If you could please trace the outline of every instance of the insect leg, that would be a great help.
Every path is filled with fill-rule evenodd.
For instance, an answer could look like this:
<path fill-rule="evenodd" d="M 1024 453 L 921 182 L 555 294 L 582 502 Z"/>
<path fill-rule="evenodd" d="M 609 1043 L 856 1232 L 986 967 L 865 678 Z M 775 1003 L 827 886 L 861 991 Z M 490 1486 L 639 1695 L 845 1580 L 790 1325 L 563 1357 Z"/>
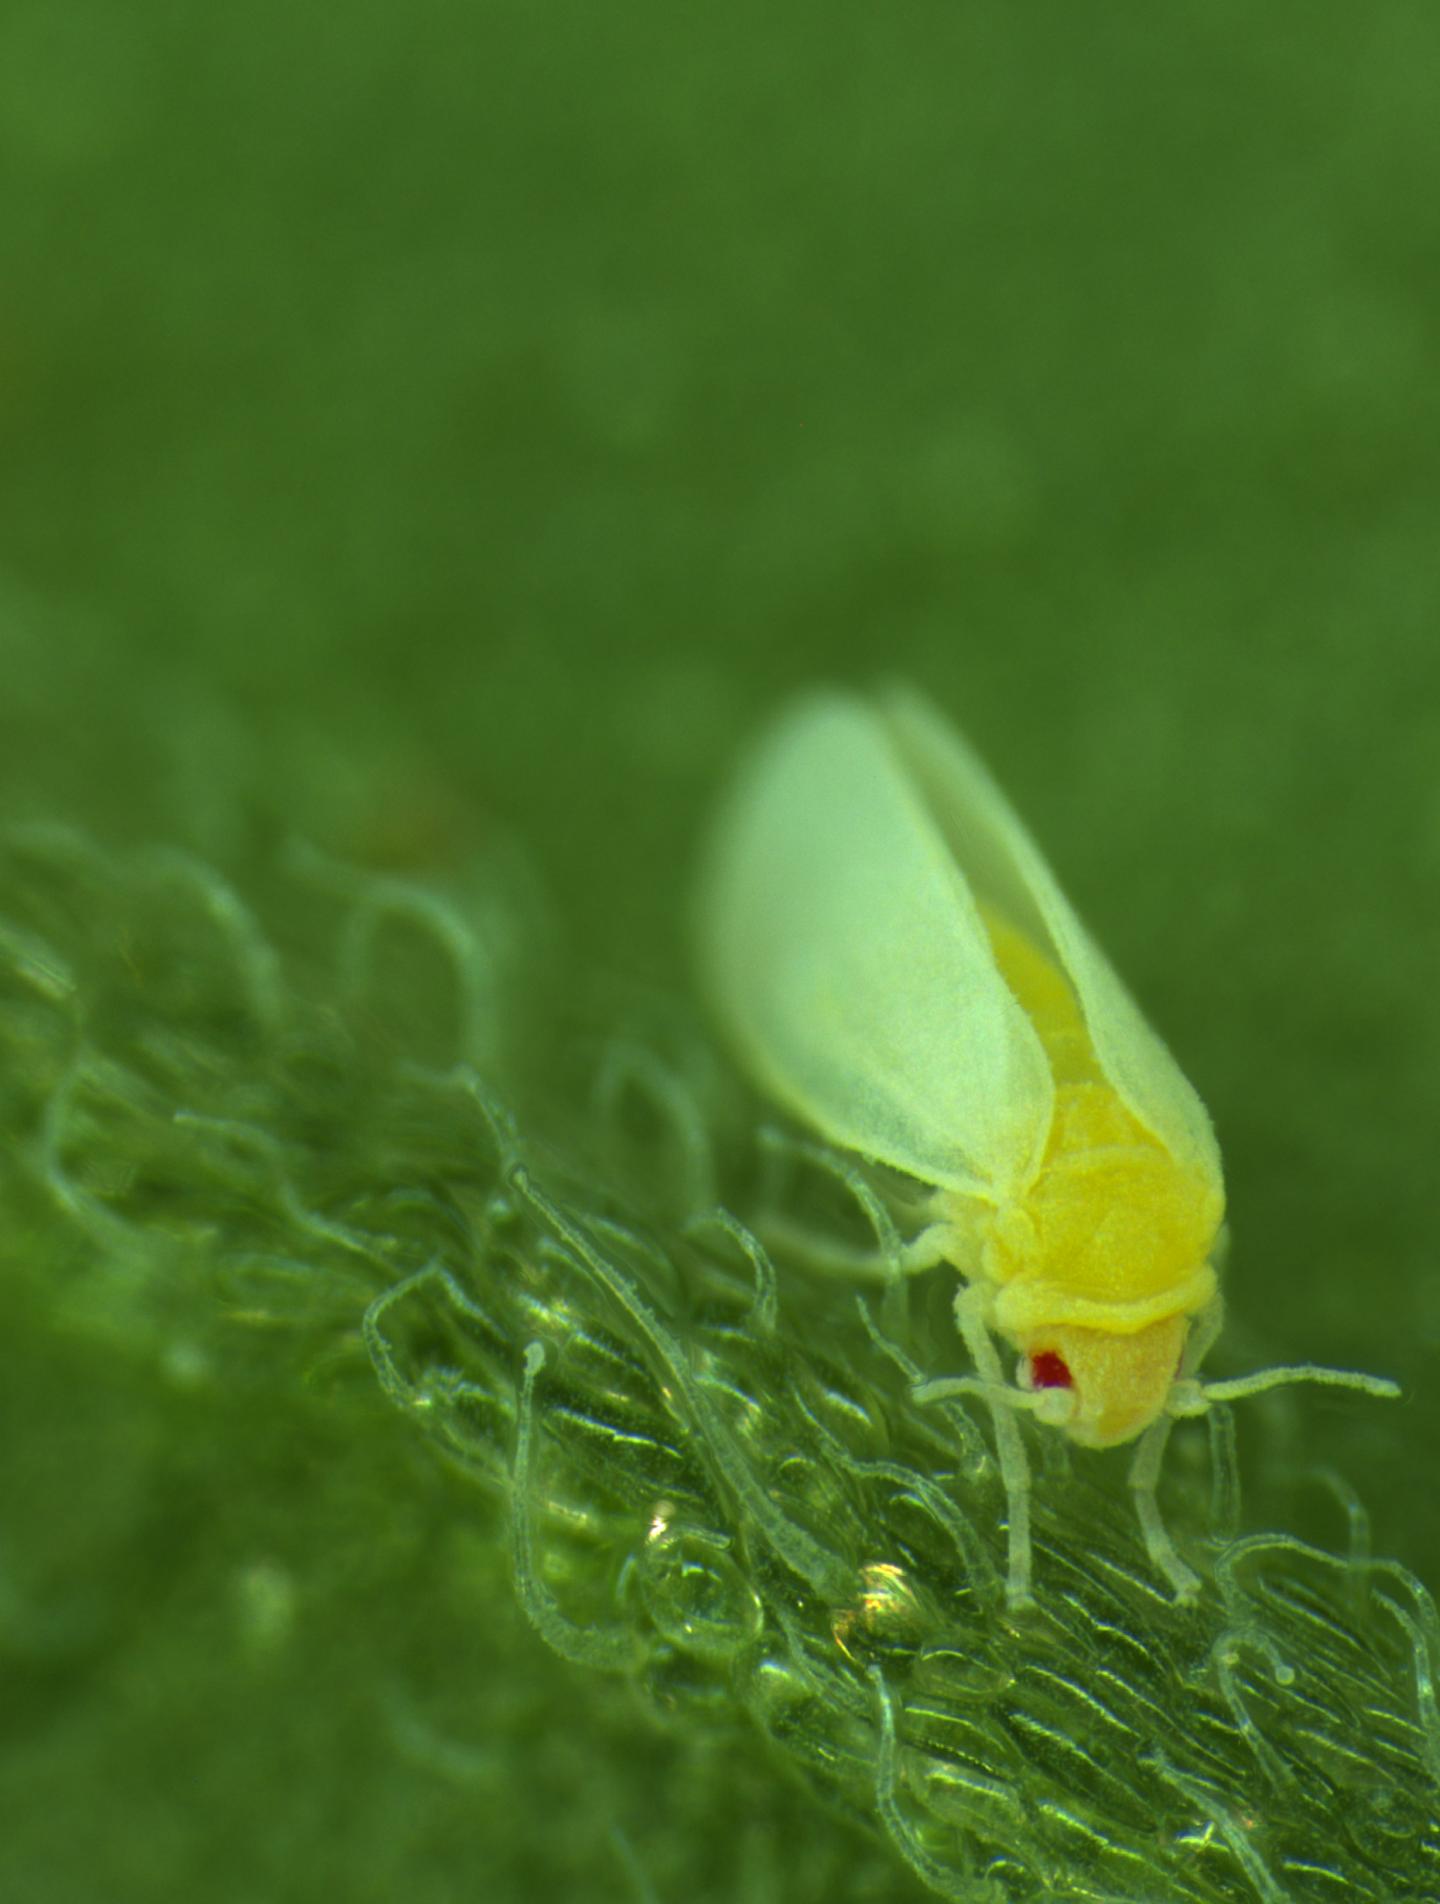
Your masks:
<path fill-rule="evenodd" d="M 990 1289 L 979 1283 L 963 1287 L 955 1299 L 955 1322 L 983 1384 L 997 1396 L 989 1402 L 1002 1483 L 1006 1494 L 1008 1514 L 1007 1602 L 1013 1611 L 1034 1605 L 1031 1588 L 1030 1471 L 1014 1408 L 997 1397 L 1009 1388 L 987 1323 Z"/>
<path fill-rule="evenodd" d="M 953 1227 L 939 1223 L 928 1226 L 908 1242 L 897 1238 L 894 1252 L 880 1247 L 849 1247 L 804 1225 L 781 1218 L 762 1219 L 758 1227 L 772 1252 L 815 1272 L 832 1274 L 863 1282 L 884 1283 L 923 1273 L 954 1256 Z"/>
<path fill-rule="evenodd" d="M 1164 1524 L 1156 1497 L 1157 1486 L 1172 1422 L 1171 1416 L 1163 1413 L 1153 1421 L 1140 1438 L 1129 1474 L 1129 1484 L 1150 1563 L 1165 1577 L 1180 1603 L 1198 1596 L 1201 1586 L 1200 1578 L 1182 1561 Z"/>
<path fill-rule="evenodd" d="M 1224 1318 L 1224 1298 L 1218 1291 L 1210 1301 L 1191 1321 L 1187 1336 L 1180 1374 L 1185 1377 L 1193 1376 L 1202 1363 L 1222 1331 Z"/>

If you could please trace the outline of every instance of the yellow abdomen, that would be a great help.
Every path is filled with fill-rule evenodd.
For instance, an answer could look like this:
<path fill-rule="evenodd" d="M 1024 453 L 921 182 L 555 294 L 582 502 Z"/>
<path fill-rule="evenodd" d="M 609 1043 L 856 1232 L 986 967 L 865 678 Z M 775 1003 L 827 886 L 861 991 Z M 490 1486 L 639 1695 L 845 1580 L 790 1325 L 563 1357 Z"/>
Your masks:
<path fill-rule="evenodd" d="M 1208 1168 L 1175 1157 L 1135 1117 L 1100 1070 L 1073 992 L 1057 969 L 1009 922 L 987 913 L 985 921 L 999 969 L 1029 1017 L 1049 1059 L 1055 1084 L 1055 1110 L 1039 1172 L 1016 1198 L 996 1211 L 984 1236 L 983 1274 L 997 1289 L 994 1323 L 1011 1337 L 1058 1323 L 1078 1323 L 1116 1333 L 1131 1334 L 1167 1316 L 1196 1314 L 1214 1296 L 1216 1284 L 1208 1261 L 1223 1217 L 1223 1194 Z"/>

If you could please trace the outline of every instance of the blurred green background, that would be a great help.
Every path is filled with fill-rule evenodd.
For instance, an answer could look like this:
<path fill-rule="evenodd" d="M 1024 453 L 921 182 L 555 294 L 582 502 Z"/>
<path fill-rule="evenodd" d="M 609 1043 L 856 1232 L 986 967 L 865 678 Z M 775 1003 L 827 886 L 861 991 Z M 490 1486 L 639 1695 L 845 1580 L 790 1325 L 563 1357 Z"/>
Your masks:
<path fill-rule="evenodd" d="M 1345 1469 L 1374 1513 L 1376 1547 L 1440 1581 L 1440 1284 L 1434 1245 L 1440 1027 L 1440 264 L 1432 215 L 1440 185 L 1440 14 L 1429 4 L 939 5 L 457 4 L 254 0 L 242 9 L 12 0 L 0 10 L 0 797 L 5 820 L 65 820 L 108 846 L 180 841 L 255 892 L 286 840 L 453 883 L 501 841 L 538 870 L 564 990 L 594 978 L 684 994 L 684 894 L 704 805 L 733 751 L 783 691 L 813 679 L 912 676 L 976 739 L 1213 1110 L 1230 1170 L 1237 1349 L 1395 1374 L 1408 1398 L 1391 1410 L 1317 1395 L 1306 1407 L 1311 1452 Z M 57 1326 L 30 1282 L 0 1340 L 0 1627 L 15 1684 L 0 1819 L 0 1892 L 37 1900 L 299 1897 L 648 1896 L 622 1851 L 602 1870 L 584 1800 L 587 1759 L 613 1749 L 614 1702 L 547 1657 L 514 1612 L 495 1552 L 434 1551 L 458 1498 L 378 1401 L 340 1416 L 298 1389 L 291 1416 L 157 1389 L 115 1346 Z M 518 1654 L 498 1719 L 453 1701 L 477 1756 L 441 1774 L 376 1720 L 376 1686 L 450 1681 L 459 1587 L 491 1567 L 475 1674 Z M 772 1777 L 755 1770 L 754 1834 L 728 1895 L 787 1896 Z M 805 1815 L 843 1896 L 896 1896 L 885 1859 Z M 626 1830 L 702 1827 L 655 1743 Z M 36 1601 L 83 1636 L 37 1650 L 20 1608 Z M 1336 1544 L 1336 1511 L 1321 1500 L 1300 1532 Z M 375 1501 L 408 1505 L 376 1545 Z M 34 1256 L 12 1221 L 0 1262 Z"/>

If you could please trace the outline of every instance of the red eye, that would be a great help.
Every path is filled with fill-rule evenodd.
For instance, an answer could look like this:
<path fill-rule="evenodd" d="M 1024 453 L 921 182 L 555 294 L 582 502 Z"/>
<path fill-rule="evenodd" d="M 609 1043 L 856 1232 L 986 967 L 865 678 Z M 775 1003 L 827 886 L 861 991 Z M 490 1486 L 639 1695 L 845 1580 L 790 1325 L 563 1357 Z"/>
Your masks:
<path fill-rule="evenodd" d="M 1070 1388 L 1073 1384 L 1071 1373 L 1062 1356 L 1057 1351 L 1039 1351 L 1030 1357 L 1030 1372 L 1032 1385 L 1035 1389 Z"/>

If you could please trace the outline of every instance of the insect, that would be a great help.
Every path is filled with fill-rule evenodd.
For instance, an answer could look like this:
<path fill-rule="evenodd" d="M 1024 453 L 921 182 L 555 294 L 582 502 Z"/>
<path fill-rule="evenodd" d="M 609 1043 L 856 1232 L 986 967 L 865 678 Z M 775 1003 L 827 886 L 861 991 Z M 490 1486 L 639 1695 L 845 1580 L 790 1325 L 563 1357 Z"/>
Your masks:
<path fill-rule="evenodd" d="M 1271 1369 L 1234 1381 L 1202 1384 L 1195 1372 L 1220 1328 L 1225 1199 L 1220 1155 L 1205 1107 L 1075 914 L 1037 848 L 975 753 L 916 692 L 897 687 L 872 700 L 832 690 L 808 694 L 782 715 L 744 765 L 717 824 L 700 892 L 699 939 L 703 977 L 720 1020 L 755 1083 L 829 1141 L 923 1185 L 922 1226 L 901 1252 L 906 1274 L 949 1262 L 962 1276 L 953 1310 L 975 1373 L 921 1384 L 920 1401 L 976 1392 L 989 1404 L 1008 1509 L 1009 1601 L 1030 1600 L 1029 1469 L 1015 1414 L 1022 1410 L 1090 1448 L 1138 1442 L 1129 1478 L 1149 1557 L 1183 1600 L 1201 1584 L 1173 1547 L 1154 1497 L 1172 1419 L 1285 1382 L 1310 1379 L 1394 1396 L 1396 1385 L 1371 1376 L 1309 1367 Z M 1006 1379 L 996 1338 L 1019 1355 L 1014 1382 Z"/>

